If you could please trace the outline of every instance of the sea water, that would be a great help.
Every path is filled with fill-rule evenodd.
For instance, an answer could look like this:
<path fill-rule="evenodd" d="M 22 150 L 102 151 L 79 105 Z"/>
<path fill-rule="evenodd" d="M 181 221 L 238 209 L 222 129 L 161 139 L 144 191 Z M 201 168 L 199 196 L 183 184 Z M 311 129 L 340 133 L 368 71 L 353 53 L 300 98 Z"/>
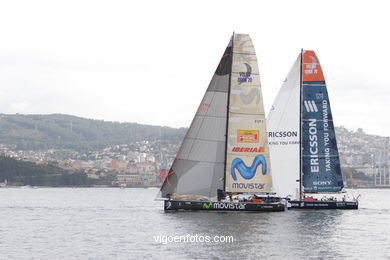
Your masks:
<path fill-rule="evenodd" d="M 219 212 L 182 212 L 164 213 L 163 202 L 154 200 L 159 189 L 75 188 L 0 188 L 0 259 L 193 259 L 338 259 L 342 258 L 355 259 L 390 259 L 390 190 L 371 189 L 349 190 L 356 196 L 361 194 L 359 210 L 290 210 L 286 212 L 255 213 Z M 214 237 L 221 238 L 215 241 Z"/>

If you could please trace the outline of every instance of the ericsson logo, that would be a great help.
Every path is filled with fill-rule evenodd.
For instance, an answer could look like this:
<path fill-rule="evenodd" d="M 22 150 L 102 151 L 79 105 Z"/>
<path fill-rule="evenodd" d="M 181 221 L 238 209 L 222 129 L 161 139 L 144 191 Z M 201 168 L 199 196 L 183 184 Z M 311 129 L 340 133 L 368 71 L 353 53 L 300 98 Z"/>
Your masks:
<path fill-rule="evenodd" d="M 316 102 L 312 100 L 310 101 L 305 100 L 304 103 L 305 107 L 307 112 L 318 112 L 318 109 L 315 103 Z"/>

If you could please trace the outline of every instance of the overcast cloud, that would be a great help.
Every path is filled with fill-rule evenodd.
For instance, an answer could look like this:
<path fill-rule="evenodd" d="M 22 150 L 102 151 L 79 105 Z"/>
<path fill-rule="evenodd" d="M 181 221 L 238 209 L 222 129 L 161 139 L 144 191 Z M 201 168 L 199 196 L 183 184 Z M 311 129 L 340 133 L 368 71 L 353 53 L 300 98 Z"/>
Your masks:
<path fill-rule="evenodd" d="M 327 83 L 335 125 L 345 125 L 349 129 L 363 128 L 367 133 L 390 136 L 389 98 L 390 79 L 389 75 L 390 43 L 388 29 L 390 22 L 386 1 L 171 1 L 147 1 L 1 1 L 0 12 L 0 113 L 46 114 L 60 113 L 110 121 L 121 121 L 178 127 L 189 125 L 233 31 L 250 34 L 255 46 L 258 57 L 266 111 L 268 111 L 281 84 L 302 48 L 315 50 L 322 65 Z"/>

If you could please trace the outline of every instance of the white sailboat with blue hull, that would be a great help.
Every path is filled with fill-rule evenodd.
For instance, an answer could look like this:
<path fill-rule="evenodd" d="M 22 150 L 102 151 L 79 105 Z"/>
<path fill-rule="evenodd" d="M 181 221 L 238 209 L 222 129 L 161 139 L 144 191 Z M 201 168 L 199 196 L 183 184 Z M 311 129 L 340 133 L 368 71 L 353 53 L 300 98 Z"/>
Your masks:
<path fill-rule="evenodd" d="M 161 196 L 164 200 L 164 210 L 203 210 L 226 211 L 284 211 L 286 206 L 277 198 L 271 197 L 272 183 L 271 170 L 264 109 L 257 60 L 252 41 L 248 34 L 233 34 L 212 79 L 185 137 L 182 144 L 161 188 Z"/>
<path fill-rule="evenodd" d="M 276 191 L 283 197 L 289 197 L 292 208 L 335 209 L 358 209 L 358 202 L 354 199 L 349 201 L 344 197 L 338 200 L 336 195 L 343 190 L 343 183 L 338 150 L 327 88 L 321 66 L 314 51 L 302 50 L 284 82 L 274 102 L 267 119 L 267 125 L 273 173 L 273 181 Z M 320 193 L 323 198 L 317 198 Z"/>

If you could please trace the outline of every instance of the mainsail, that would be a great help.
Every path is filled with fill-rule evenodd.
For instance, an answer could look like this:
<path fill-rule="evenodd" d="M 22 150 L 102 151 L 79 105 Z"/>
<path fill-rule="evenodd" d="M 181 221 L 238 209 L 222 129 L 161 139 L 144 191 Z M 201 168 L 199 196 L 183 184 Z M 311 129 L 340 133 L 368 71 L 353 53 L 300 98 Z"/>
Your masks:
<path fill-rule="evenodd" d="M 170 170 L 167 175 L 161 189 L 162 197 L 198 196 L 217 197 L 217 190 L 225 190 L 229 192 L 269 192 L 272 185 L 270 170 L 269 152 L 267 142 L 264 110 L 256 56 L 252 42 L 248 34 L 234 34 L 229 43 L 218 66 L 175 159 Z"/>
<path fill-rule="evenodd" d="M 338 151 L 328 95 L 322 69 L 314 51 L 303 51 L 298 57 L 279 92 L 270 111 L 267 121 L 269 141 L 272 161 L 274 187 L 281 196 L 294 196 L 299 188 L 304 192 L 337 192 L 343 188 Z"/>
<path fill-rule="evenodd" d="M 303 51 L 302 78 L 302 100 L 301 104 L 302 118 L 302 179 L 305 192 L 336 192 L 341 190 L 343 186 L 339 157 L 332 116 L 328 94 L 322 69 L 314 51 Z"/>
<path fill-rule="evenodd" d="M 256 55 L 254 47 L 249 35 L 243 34 L 234 36 L 233 51 L 233 58 L 229 106 L 226 175 L 226 191 L 231 192 L 246 192 L 250 193 L 271 191 L 272 185 L 271 169 L 266 131 L 266 124 L 263 101 L 258 67 Z"/>

